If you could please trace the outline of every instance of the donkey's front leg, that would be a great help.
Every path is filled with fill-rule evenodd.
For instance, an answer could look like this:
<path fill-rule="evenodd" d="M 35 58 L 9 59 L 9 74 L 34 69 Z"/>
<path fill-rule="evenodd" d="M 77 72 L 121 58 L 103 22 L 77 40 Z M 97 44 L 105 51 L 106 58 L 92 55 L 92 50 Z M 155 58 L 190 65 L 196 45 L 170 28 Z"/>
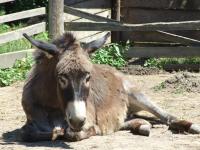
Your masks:
<path fill-rule="evenodd" d="M 149 98 L 139 91 L 137 91 L 133 89 L 129 89 L 129 101 L 130 105 L 136 106 L 155 115 L 156 116 L 164 123 L 165 123 L 170 126 L 171 129 L 174 129 L 178 131 L 184 131 L 195 134 L 200 134 L 200 126 L 196 124 L 194 124 L 188 121 L 185 121 L 177 119 L 178 118 L 172 115 L 171 115 L 162 109 L 152 102 Z"/>
<path fill-rule="evenodd" d="M 81 130 L 80 132 L 75 132 L 73 131 L 69 128 L 68 127 L 65 133 L 64 138 L 68 141 L 78 141 L 89 138 L 89 137 L 97 135 L 97 133 L 95 129 L 95 127 L 91 127 L 85 130 Z"/>
<path fill-rule="evenodd" d="M 143 119 L 142 119 L 136 118 L 138 119 L 134 119 L 127 121 L 126 120 L 120 129 L 121 130 L 130 130 L 132 133 L 141 135 L 148 136 L 150 135 L 150 130 L 152 126 L 149 122 Z"/>

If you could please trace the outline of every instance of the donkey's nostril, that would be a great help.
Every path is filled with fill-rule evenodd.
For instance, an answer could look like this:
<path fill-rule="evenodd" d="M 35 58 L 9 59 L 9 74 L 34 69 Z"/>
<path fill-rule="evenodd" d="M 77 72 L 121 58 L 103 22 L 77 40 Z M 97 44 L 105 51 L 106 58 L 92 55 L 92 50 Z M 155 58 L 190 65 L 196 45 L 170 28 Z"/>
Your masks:
<path fill-rule="evenodd" d="M 82 127 L 85 123 L 86 118 L 84 117 L 80 117 L 82 118 L 70 118 L 69 121 L 71 126 L 75 129 L 81 129 Z"/>

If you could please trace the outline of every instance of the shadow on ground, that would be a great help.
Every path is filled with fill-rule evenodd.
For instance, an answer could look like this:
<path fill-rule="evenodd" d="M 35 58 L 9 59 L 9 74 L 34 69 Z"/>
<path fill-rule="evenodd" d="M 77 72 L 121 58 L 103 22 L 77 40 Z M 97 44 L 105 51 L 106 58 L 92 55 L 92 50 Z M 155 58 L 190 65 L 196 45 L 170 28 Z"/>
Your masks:
<path fill-rule="evenodd" d="M 3 133 L 2 137 L 3 143 L 0 143 L 2 145 L 14 145 L 12 144 L 23 145 L 29 147 L 54 147 L 68 149 L 73 149 L 63 141 L 59 140 L 55 141 L 48 141 L 32 142 L 22 142 L 20 139 L 19 132 L 20 134 L 20 129 L 15 129 L 15 130 L 4 133 Z"/>

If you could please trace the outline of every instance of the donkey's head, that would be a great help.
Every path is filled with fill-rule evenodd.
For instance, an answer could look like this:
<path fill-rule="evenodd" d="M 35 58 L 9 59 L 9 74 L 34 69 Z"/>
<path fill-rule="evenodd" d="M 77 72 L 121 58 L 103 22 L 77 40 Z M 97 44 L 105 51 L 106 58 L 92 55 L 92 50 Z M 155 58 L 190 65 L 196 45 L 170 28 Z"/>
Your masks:
<path fill-rule="evenodd" d="M 49 55 L 56 58 L 57 62 L 55 69 L 55 74 L 57 81 L 57 94 L 62 105 L 62 108 L 66 114 L 67 119 L 68 123 L 72 129 L 76 130 L 80 130 L 84 124 L 86 119 L 86 101 L 89 94 L 90 84 L 91 71 L 93 66 L 89 59 L 88 55 L 104 45 L 107 39 L 110 35 L 110 32 L 101 38 L 97 40 L 87 43 L 81 43 L 76 40 L 71 34 L 67 33 L 62 37 L 60 39 L 56 40 L 52 43 L 47 43 L 40 41 L 35 40 L 25 34 L 24 35 L 32 44 L 41 50 L 46 52 Z"/>

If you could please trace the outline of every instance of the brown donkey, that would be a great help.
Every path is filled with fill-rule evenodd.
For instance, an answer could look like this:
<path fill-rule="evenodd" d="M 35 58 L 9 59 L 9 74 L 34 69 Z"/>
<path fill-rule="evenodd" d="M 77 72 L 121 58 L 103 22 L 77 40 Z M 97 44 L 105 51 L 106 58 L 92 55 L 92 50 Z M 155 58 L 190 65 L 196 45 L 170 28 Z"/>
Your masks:
<path fill-rule="evenodd" d="M 133 114 L 142 110 L 148 111 L 156 116 L 164 123 L 168 125 L 173 129 L 186 132 L 200 134 L 200 127 L 197 125 L 187 121 L 180 120 L 166 112 L 155 104 L 136 87 L 129 76 L 124 75 L 112 67 L 105 65 L 92 64 L 89 59 L 89 54 L 102 46 L 110 35 L 110 32 L 100 39 L 87 43 L 80 43 L 70 33 L 66 33 L 61 37 L 50 44 L 35 40 L 24 34 L 24 35 L 32 44 L 38 48 L 36 55 L 36 63 L 31 72 L 25 84 L 23 92 L 22 103 L 27 119 L 27 123 L 22 127 L 21 134 L 22 139 L 26 141 L 51 140 L 55 140 L 58 136 L 71 141 L 75 141 L 84 139 L 94 135 L 105 135 L 120 130 L 130 130 L 134 133 L 148 136 L 150 133 L 151 124 L 146 120 L 137 118 L 128 119 L 129 113 Z"/>

